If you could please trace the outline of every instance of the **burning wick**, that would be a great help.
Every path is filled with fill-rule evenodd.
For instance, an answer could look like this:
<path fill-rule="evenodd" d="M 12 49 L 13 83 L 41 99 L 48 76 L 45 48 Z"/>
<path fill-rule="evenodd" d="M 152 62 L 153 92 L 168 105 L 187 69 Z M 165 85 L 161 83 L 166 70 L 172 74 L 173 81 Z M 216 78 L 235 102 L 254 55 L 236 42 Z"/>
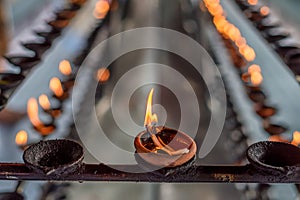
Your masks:
<path fill-rule="evenodd" d="M 16 134 L 15 141 L 15 142 L 21 149 L 25 150 L 26 148 L 27 143 L 28 139 L 28 135 L 26 131 L 22 130 L 20 131 Z"/>
<path fill-rule="evenodd" d="M 156 114 L 152 114 L 152 108 L 153 88 L 152 88 L 148 96 L 145 119 L 144 124 L 144 125 L 147 131 L 147 133 L 149 133 L 152 140 L 155 146 L 154 152 L 157 153 L 157 150 L 161 150 L 172 156 L 189 153 L 189 149 L 185 148 L 184 149 L 180 149 L 176 151 L 169 146 L 164 143 L 161 139 L 157 137 L 156 123 L 158 122 L 158 119 Z"/>

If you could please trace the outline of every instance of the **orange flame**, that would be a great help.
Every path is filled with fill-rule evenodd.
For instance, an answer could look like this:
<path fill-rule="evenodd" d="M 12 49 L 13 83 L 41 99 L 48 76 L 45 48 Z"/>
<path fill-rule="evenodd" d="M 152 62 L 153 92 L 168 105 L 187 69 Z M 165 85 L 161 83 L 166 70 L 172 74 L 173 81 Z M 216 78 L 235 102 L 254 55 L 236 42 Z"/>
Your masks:
<path fill-rule="evenodd" d="M 19 146 L 25 146 L 27 143 L 28 139 L 28 135 L 26 131 L 23 130 L 19 131 L 16 135 L 15 139 L 15 143 Z"/>
<path fill-rule="evenodd" d="M 42 123 L 39 118 L 38 113 L 38 104 L 36 99 L 35 98 L 31 98 L 28 100 L 27 107 L 27 114 L 29 118 L 29 119 L 33 125 L 33 126 L 38 127 L 42 126 Z"/>
<path fill-rule="evenodd" d="M 237 47 L 241 48 L 247 45 L 246 40 L 244 37 L 241 37 L 237 39 L 235 43 Z"/>
<path fill-rule="evenodd" d="M 251 74 L 255 72 L 261 72 L 261 70 L 260 66 L 256 64 L 251 64 L 253 65 L 249 66 L 248 71 L 249 74 Z"/>
<path fill-rule="evenodd" d="M 245 46 L 241 48 L 240 47 L 240 52 L 245 58 L 248 62 L 250 62 L 254 60 L 256 56 L 254 49 L 247 45 Z"/>
<path fill-rule="evenodd" d="M 258 0 L 248 0 L 248 3 L 251 5 L 256 5 L 258 2 Z"/>
<path fill-rule="evenodd" d="M 278 142 L 289 142 L 284 139 L 279 135 L 273 135 L 269 137 L 269 141 Z"/>
<path fill-rule="evenodd" d="M 59 66 L 59 70 L 63 75 L 67 76 L 71 75 L 72 71 L 72 68 L 70 62 L 66 60 L 64 60 L 60 62 Z"/>
<path fill-rule="evenodd" d="M 260 85 L 262 83 L 263 79 L 263 77 L 261 73 L 256 71 L 252 73 L 251 74 L 251 83 L 256 86 Z"/>
<path fill-rule="evenodd" d="M 64 93 L 61 82 L 57 77 L 55 77 L 51 79 L 50 82 L 49 86 L 51 90 L 55 95 L 55 96 L 60 97 L 64 94 Z"/>
<path fill-rule="evenodd" d="M 39 103 L 41 107 L 45 110 L 50 110 L 51 106 L 51 104 L 47 96 L 48 95 L 43 94 L 39 96 Z"/>
<path fill-rule="evenodd" d="M 105 82 L 109 79 L 110 75 L 110 71 L 108 69 L 104 68 L 100 68 L 97 72 L 97 80 L 100 82 Z"/>
<path fill-rule="evenodd" d="M 291 144 L 296 145 L 294 146 L 299 146 L 300 144 L 300 132 L 299 131 L 295 131 L 293 134 L 293 141 L 292 139 Z"/>
<path fill-rule="evenodd" d="M 37 127 L 37 129 L 40 134 L 40 135 L 44 136 L 48 136 L 48 135 L 52 134 L 52 133 L 55 129 L 55 127 L 51 125 L 49 126 L 45 126 Z"/>
<path fill-rule="evenodd" d="M 265 6 L 264 6 L 260 8 L 260 13 L 264 16 L 268 15 L 270 12 L 270 11 L 269 7 Z"/>
<path fill-rule="evenodd" d="M 152 106 L 153 92 L 154 90 L 153 87 L 149 93 L 147 101 L 147 104 L 145 117 L 144 126 L 152 125 L 152 123 L 156 123 L 158 120 L 157 116 L 156 114 L 152 114 Z"/>
<path fill-rule="evenodd" d="M 101 0 L 97 2 L 95 6 L 95 8 L 93 14 L 95 18 L 99 19 L 103 19 L 106 15 L 110 8 L 110 5 L 108 1 L 104 0 Z"/>

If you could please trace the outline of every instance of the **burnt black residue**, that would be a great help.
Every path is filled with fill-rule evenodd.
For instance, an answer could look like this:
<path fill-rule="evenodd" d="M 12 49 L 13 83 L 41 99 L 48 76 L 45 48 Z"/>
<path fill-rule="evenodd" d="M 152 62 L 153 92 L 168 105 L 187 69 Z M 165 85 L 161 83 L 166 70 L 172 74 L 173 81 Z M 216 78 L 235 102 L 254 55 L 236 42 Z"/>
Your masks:
<path fill-rule="evenodd" d="M 3 200 L 24 200 L 24 197 L 22 195 L 15 192 L 8 192 L 4 193 L 0 193 L 0 199 Z"/>
<path fill-rule="evenodd" d="M 253 90 L 248 92 L 250 93 L 248 94 L 250 99 L 255 102 L 263 102 L 266 98 L 266 96 L 262 91 L 258 90 Z"/>
<path fill-rule="evenodd" d="M 72 141 L 66 140 L 52 140 L 48 141 L 42 141 L 29 147 L 24 153 L 24 161 L 30 164 L 39 168 L 45 168 L 54 169 L 60 166 L 68 165 L 78 161 L 78 160 L 82 159 L 83 155 L 83 151 L 82 147 L 78 144 Z"/>
<path fill-rule="evenodd" d="M 247 157 L 250 162 L 254 167 L 266 172 L 283 172 L 285 173 L 290 170 L 296 169 L 300 164 L 300 148 L 290 144 L 286 143 L 278 142 L 265 141 L 263 142 L 259 142 L 252 145 L 248 148 L 247 153 Z"/>
<path fill-rule="evenodd" d="M 164 127 L 155 135 L 158 137 L 167 145 L 173 140 L 177 133 L 177 131 L 172 129 L 169 129 Z M 154 144 L 151 138 L 150 133 L 146 132 L 141 138 L 141 141 L 145 148 L 151 150 L 155 149 L 156 146 Z"/>

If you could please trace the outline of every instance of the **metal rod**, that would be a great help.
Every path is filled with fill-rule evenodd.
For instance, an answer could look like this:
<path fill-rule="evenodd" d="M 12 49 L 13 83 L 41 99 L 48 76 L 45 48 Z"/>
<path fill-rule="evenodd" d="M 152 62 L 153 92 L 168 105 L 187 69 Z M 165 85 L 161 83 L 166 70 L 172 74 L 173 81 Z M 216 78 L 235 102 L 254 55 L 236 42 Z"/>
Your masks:
<path fill-rule="evenodd" d="M 81 172 L 75 172 L 62 177 L 35 173 L 24 164 L 2 163 L 0 166 L 0 180 L 44 180 L 67 181 L 111 181 L 134 182 L 167 182 L 171 183 L 180 182 L 230 182 L 259 183 L 300 183 L 300 174 L 267 174 L 255 169 L 252 165 L 238 166 L 192 166 L 183 171 L 180 169 L 164 169 L 152 172 L 140 173 L 132 173 L 124 172 L 114 169 L 114 166 L 109 166 L 102 164 L 85 164 Z M 135 169 L 139 169 L 139 166 L 135 165 L 125 165 L 123 166 L 118 166 L 118 170 L 122 167 L 131 171 Z"/>

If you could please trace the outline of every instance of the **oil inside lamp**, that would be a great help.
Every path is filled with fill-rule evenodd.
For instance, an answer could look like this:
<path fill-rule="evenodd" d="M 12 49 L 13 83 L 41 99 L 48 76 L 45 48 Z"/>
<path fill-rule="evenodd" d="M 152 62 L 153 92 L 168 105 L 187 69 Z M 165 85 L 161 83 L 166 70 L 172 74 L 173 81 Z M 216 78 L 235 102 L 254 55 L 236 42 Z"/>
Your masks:
<path fill-rule="evenodd" d="M 21 130 L 16 134 L 15 141 L 15 142 L 18 146 L 19 147 L 23 150 L 27 149 L 26 148 L 27 143 L 28 139 L 28 135 L 26 131 L 25 130 Z"/>
<path fill-rule="evenodd" d="M 148 95 L 147 105 L 145 119 L 144 123 L 146 130 L 138 134 L 138 135 L 135 139 L 134 144 L 138 154 L 143 160 L 153 165 L 158 166 L 169 167 L 173 167 L 181 165 L 185 163 L 193 158 L 196 152 L 196 145 L 194 141 L 191 137 L 184 133 L 176 130 L 160 126 L 155 126 L 158 120 L 157 115 L 152 113 L 152 104 L 153 88 Z"/>

